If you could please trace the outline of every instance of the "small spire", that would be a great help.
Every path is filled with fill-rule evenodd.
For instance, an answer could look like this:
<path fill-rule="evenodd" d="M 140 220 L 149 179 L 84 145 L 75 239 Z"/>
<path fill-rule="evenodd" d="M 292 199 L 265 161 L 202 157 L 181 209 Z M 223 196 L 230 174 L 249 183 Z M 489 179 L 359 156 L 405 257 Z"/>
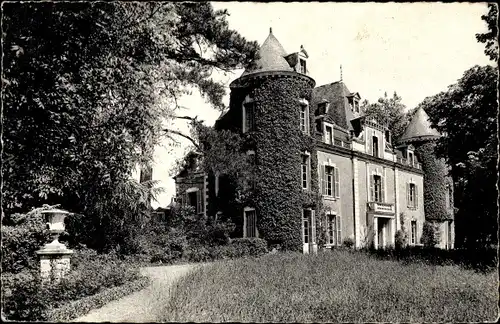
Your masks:
<path fill-rule="evenodd" d="M 342 65 L 340 65 L 340 81 L 344 80 L 343 79 L 342 70 Z"/>
<path fill-rule="evenodd" d="M 270 34 L 272 34 L 272 28 L 271 26 L 269 30 Z"/>

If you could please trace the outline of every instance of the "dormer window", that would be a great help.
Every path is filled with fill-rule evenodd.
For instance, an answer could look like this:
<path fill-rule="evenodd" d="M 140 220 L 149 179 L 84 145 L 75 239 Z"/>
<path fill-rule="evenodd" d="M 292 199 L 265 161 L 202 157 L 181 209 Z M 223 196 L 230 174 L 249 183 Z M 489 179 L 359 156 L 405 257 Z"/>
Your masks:
<path fill-rule="evenodd" d="M 327 113 L 328 111 L 328 102 L 322 102 L 317 105 L 317 112 L 316 110 L 317 115 L 323 115 Z"/>
<path fill-rule="evenodd" d="M 354 94 L 348 96 L 348 102 L 352 112 L 359 114 L 360 112 L 360 105 L 359 103 L 360 97 L 358 93 L 354 93 Z"/>
<path fill-rule="evenodd" d="M 414 156 L 412 152 L 408 152 L 408 164 L 412 166 L 414 165 Z"/>
<path fill-rule="evenodd" d="M 378 143 L 378 138 L 377 136 L 373 136 L 372 139 L 372 154 L 374 157 L 378 157 L 379 148 Z"/>
<path fill-rule="evenodd" d="M 333 144 L 333 130 L 331 126 L 325 125 L 325 142 L 328 144 Z"/>
<path fill-rule="evenodd" d="M 306 60 L 302 59 L 299 59 L 300 65 L 300 73 L 306 74 L 307 73 L 306 64 Z"/>

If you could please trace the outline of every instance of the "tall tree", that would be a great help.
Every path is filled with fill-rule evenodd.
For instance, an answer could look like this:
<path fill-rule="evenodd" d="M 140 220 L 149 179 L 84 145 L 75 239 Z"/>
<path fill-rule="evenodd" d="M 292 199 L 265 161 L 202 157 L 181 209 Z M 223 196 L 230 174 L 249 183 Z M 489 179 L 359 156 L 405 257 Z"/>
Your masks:
<path fill-rule="evenodd" d="M 227 26 L 226 11 L 215 11 L 209 3 L 54 3 L 3 3 L 3 63 L 2 80 L 4 109 L 3 114 L 3 169 L 2 207 L 6 214 L 44 204 L 61 204 L 63 208 L 84 214 L 94 230 L 93 238 L 106 237 L 100 232 L 122 227 L 141 211 L 148 196 L 147 188 L 129 179 L 137 163 L 145 165 L 151 161 L 154 146 L 159 142 L 165 127 L 176 116 L 177 99 L 194 88 L 199 90 L 215 108 L 223 109 L 224 85 L 213 80 L 210 75 L 214 69 L 227 71 L 245 66 L 255 58 L 258 44 L 246 40 Z M 172 131 L 166 136 L 176 136 Z"/>
<path fill-rule="evenodd" d="M 488 3 L 488 12 L 486 15 L 482 15 L 481 19 L 485 21 L 487 25 L 488 32 L 484 33 L 480 33 L 476 34 L 476 39 L 480 42 L 485 44 L 485 54 L 493 61 L 498 61 L 499 50 L 498 45 L 498 4 L 494 3 Z"/>
<path fill-rule="evenodd" d="M 402 135 L 408 122 L 408 118 L 406 112 L 406 106 L 401 102 L 402 98 L 394 92 L 393 96 L 389 98 L 385 92 L 384 97 L 379 98 L 377 102 L 371 104 L 365 101 L 363 103 L 365 114 L 367 118 L 374 118 L 380 123 L 388 127 L 392 134 L 394 144 Z"/>
<path fill-rule="evenodd" d="M 436 153 L 441 157 L 445 158 L 451 167 L 452 176 L 455 184 L 455 205 L 458 209 L 456 216 L 456 235 L 457 245 L 480 246 L 496 243 L 497 239 L 497 207 L 496 170 L 498 153 L 497 148 L 497 90 L 498 68 L 490 66 L 475 66 L 465 72 L 463 76 L 457 83 L 449 86 L 449 90 L 427 98 L 419 105 L 427 112 L 434 127 L 444 135 L 437 143 Z"/>

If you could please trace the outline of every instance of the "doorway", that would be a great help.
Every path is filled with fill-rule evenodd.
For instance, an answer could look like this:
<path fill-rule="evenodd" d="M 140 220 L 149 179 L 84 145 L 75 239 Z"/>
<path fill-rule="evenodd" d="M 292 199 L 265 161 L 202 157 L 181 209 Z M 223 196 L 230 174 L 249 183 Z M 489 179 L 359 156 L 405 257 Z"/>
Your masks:
<path fill-rule="evenodd" d="M 391 218 L 380 217 L 376 217 L 375 219 L 377 230 L 376 232 L 375 247 L 384 249 L 385 248 L 390 244 L 391 240 L 390 241 L 391 233 L 391 227 L 390 229 Z"/>

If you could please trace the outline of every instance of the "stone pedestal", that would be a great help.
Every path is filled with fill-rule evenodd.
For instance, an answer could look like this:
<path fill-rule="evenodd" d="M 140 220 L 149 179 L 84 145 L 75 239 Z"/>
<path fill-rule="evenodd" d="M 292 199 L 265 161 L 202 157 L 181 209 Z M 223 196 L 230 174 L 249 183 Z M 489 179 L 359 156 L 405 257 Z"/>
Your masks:
<path fill-rule="evenodd" d="M 42 249 L 36 252 L 40 259 L 40 272 L 43 282 L 48 283 L 58 283 L 70 270 L 70 258 L 74 251 L 67 249 Z"/>

